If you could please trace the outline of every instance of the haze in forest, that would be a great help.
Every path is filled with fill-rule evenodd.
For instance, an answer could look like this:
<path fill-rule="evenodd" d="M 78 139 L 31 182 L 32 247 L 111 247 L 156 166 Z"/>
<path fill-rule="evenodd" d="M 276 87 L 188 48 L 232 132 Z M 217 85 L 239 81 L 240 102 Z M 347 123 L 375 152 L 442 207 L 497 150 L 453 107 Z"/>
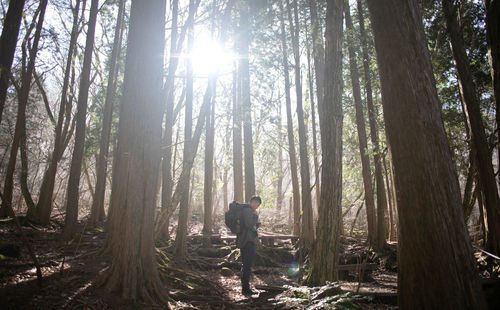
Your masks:
<path fill-rule="evenodd" d="M 2 309 L 114 308 L 243 309 L 497 309 L 500 303 L 500 195 L 500 155 L 500 1 L 335 0 L 0 0 L 0 304 Z"/>

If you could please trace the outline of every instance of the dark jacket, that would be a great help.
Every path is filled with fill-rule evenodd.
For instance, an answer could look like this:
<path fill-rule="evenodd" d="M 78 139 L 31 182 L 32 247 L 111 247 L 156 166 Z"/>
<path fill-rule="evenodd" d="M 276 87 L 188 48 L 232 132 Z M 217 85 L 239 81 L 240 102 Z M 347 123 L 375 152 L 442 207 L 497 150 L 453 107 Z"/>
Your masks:
<path fill-rule="evenodd" d="M 237 239 L 236 241 L 237 247 L 241 249 L 243 247 L 250 241 L 252 242 L 256 242 L 258 235 L 257 236 L 256 226 L 258 222 L 258 215 L 253 211 L 251 207 L 246 206 L 243 209 L 241 217 L 241 233 L 237 234 Z"/>

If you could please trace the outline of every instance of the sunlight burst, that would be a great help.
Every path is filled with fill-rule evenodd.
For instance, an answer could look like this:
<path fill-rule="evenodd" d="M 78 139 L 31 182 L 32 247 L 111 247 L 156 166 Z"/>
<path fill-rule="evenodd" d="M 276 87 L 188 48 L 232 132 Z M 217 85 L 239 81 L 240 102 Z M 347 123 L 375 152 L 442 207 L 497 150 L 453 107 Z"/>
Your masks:
<path fill-rule="evenodd" d="M 191 55 L 193 66 L 195 76 L 207 76 L 212 73 L 227 71 L 232 70 L 233 62 L 236 58 L 236 55 L 231 51 L 226 49 L 218 42 L 206 34 L 202 33 L 196 37 Z"/>

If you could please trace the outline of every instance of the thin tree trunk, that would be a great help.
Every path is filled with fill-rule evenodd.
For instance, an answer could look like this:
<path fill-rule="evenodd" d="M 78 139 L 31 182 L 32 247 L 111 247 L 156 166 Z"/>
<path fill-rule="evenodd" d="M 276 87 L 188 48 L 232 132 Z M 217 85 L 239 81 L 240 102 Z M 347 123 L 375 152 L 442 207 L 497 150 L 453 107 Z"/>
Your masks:
<path fill-rule="evenodd" d="M 2 32 L 0 39 L 0 124 L 2 119 L 2 115 L 5 104 L 11 69 L 15 53 L 18 36 L 23 13 L 23 9 L 25 4 L 25 0 L 14 0 L 9 2 L 9 6 L 4 20 Z"/>
<path fill-rule="evenodd" d="M 187 168 L 189 164 L 188 160 L 192 157 L 194 163 L 194 156 L 191 154 L 196 154 L 196 152 L 192 150 L 192 123 L 193 101 L 193 85 L 194 83 L 192 62 L 191 58 L 186 58 L 186 98 L 185 109 L 184 132 L 183 166 L 183 170 Z M 184 184 L 178 184 L 178 186 L 185 185 L 180 198 L 179 215 L 175 243 L 175 248 L 174 252 L 176 256 L 181 259 L 185 257 L 186 253 L 186 240 L 189 211 L 190 191 L 190 183 L 189 181 Z M 194 42 L 194 24 L 190 24 L 188 30 L 187 53 L 191 54 Z M 191 180 L 191 169 L 188 169 L 187 176 L 187 180 Z M 194 1 L 190 0 L 190 7 L 194 6 Z M 205 119 L 209 113 L 203 116 Z M 207 109 L 210 110 L 210 103 Z"/>
<path fill-rule="evenodd" d="M 104 106 L 104 111 L 101 136 L 99 153 L 96 165 L 97 169 L 96 184 L 94 198 L 92 204 L 89 222 L 93 224 L 104 219 L 104 203 L 106 184 L 106 179 L 111 129 L 112 123 L 113 107 L 115 99 L 117 84 L 118 68 L 117 64 L 121 52 L 123 33 L 123 24 L 125 5 L 125 0 L 120 0 L 118 4 L 118 12 L 117 21 L 115 26 L 114 39 L 110 60 L 110 69 L 108 75 L 108 81 Z"/>
<path fill-rule="evenodd" d="M 350 8 L 347 2 L 345 5 L 345 22 L 348 33 L 348 49 L 351 81 L 354 100 L 356 122 L 362 167 L 362 173 L 365 196 L 368 233 L 368 241 L 370 245 L 375 245 L 376 237 L 377 236 L 376 232 L 375 209 L 370 161 L 368 154 L 367 137 L 365 123 L 365 118 L 361 98 L 361 94 L 359 80 L 359 73 L 356 55 L 360 52 L 355 48 L 355 44 L 353 40 L 354 30 L 350 13 Z"/>
<path fill-rule="evenodd" d="M 97 15 L 99 7 L 98 0 L 92 0 L 91 3 L 84 57 L 77 104 L 75 137 L 74 148 L 73 150 L 69 176 L 66 203 L 66 210 L 65 225 L 63 233 L 63 237 L 67 240 L 71 238 L 75 231 L 75 226 L 77 222 L 78 216 L 79 190 L 83 156 L 85 143 L 86 120 L 90 82 L 90 77 L 92 62 L 92 55 L 94 47 L 95 28 L 97 19 Z"/>
<path fill-rule="evenodd" d="M 203 233 L 209 236 L 212 232 L 213 196 L 214 172 L 214 146 L 215 124 L 215 90 L 213 90 L 211 109 L 211 113 L 207 114 L 206 119 L 206 129 L 205 152 L 205 164 L 204 187 L 204 220 Z"/>
<path fill-rule="evenodd" d="M 28 211 L 28 212 L 32 212 L 36 207 L 32 197 L 29 191 L 28 182 L 28 173 L 29 167 L 27 153 L 26 120 L 23 121 L 23 122 L 20 147 L 21 166 L 20 183 L 22 195 L 24 198 Z"/>
<path fill-rule="evenodd" d="M 326 31 L 326 43 L 325 76 L 331 77 L 325 83 L 324 103 L 319 117 L 320 123 L 322 156 L 321 193 L 316 238 L 310 259 L 310 269 L 307 281 L 308 285 L 322 285 L 327 281 L 334 281 L 338 279 L 337 268 L 342 220 L 342 130 L 343 126 L 342 95 L 343 82 L 342 77 L 342 53 L 344 0 L 327 0 Z"/>
<path fill-rule="evenodd" d="M 313 157 L 314 167 L 315 183 L 316 205 L 316 213 L 319 208 L 320 202 L 320 182 L 319 169 L 318 152 L 317 139 L 316 120 L 316 116 L 314 94 L 314 83 L 312 78 L 311 61 L 309 46 L 307 48 L 307 59 L 308 77 L 310 98 L 311 110 L 311 119 L 313 147 Z"/>
<path fill-rule="evenodd" d="M 292 16 L 291 7 L 287 0 L 288 15 L 290 23 L 292 38 L 292 42 L 294 58 L 295 83 L 297 103 L 297 110 L 299 138 L 300 172 L 301 177 L 302 219 L 301 241 L 303 246 L 308 249 L 311 248 L 314 240 L 314 229 L 312 209 L 311 193 L 308 149 L 307 144 L 307 133 L 304 118 L 302 99 L 301 69 L 300 65 L 299 32 L 297 0 L 292 0 L 293 12 L 293 19 Z"/>
<path fill-rule="evenodd" d="M 283 144 L 282 111 L 282 103 L 280 100 L 278 103 L 278 117 L 277 122 L 278 144 L 278 171 L 277 188 L 276 209 L 280 215 L 282 209 L 283 203 L 283 180 L 284 176 L 283 167 Z"/>
<path fill-rule="evenodd" d="M 242 202 L 244 198 L 243 185 L 243 158 L 242 141 L 241 110 L 239 98 L 240 88 L 239 78 L 240 72 L 239 68 L 235 64 L 235 68 L 233 74 L 233 173 L 234 200 Z"/>
<path fill-rule="evenodd" d="M 462 34 L 457 21 L 455 3 L 451 0 L 442 0 L 442 3 L 451 47 L 457 72 L 461 96 L 466 110 L 467 122 L 469 126 L 478 166 L 478 170 L 481 186 L 483 190 L 485 201 L 486 215 L 489 228 L 486 245 L 490 252 L 496 254 L 500 254 L 500 200 L 498 193 L 498 189 L 494 173 L 491 155 L 489 148 L 481 115 L 479 98 L 470 68 L 470 64 L 467 56 Z"/>
<path fill-rule="evenodd" d="M 165 148 L 162 158 L 162 178 L 161 201 L 162 210 L 166 210 L 170 206 L 173 186 L 172 165 L 172 138 L 174 118 L 173 114 L 174 108 L 174 95 L 175 73 L 178 62 L 177 52 L 178 20 L 178 12 L 179 0 L 172 0 L 172 18 L 170 42 L 170 51 L 168 72 L 166 101 L 165 122 L 165 127 L 163 135 L 164 148 Z M 160 233 L 160 238 L 167 238 L 169 234 L 169 228 L 167 223 L 162 229 Z M 175 165 L 175 160 L 173 164 Z"/>
<path fill-rule="evenodd" d="M 250 84 L 249 55 L 250 34 L 249 9 L 249 2 L 245 1 L 242 1 L 240 10 L 240 32 L 239 45 L 240 51 L 239 70 L 241 82 L 241 103 L 243 122 L 244 157 L 245 166 L 245 200 L 250 201 L 251 197 L 256 194 L 253 146 L 252 123 L 251 103 Z"/>
<path fill-rule="evenodd" d="M 291 109 L 290 80 L 289 73 L 288 54 L 287 49 L 285 25 L 283 4 L 281 0 L 279 1 L 280 9 L 280 24 L 281 30 L 282 56 L 282 62 L 284 70 L 285 95 L 286 101 L 287 127 L 288 149 L 292 182 L 293 213 L 293 235 L 298 236 L 300 232 L 300 191 L 298 179 L 298 174 L 296 154 L 293 126 L 293 121 Z"/>
<path fill-rule="evenodd" d="M 353 220 L 349 234 L 349 236 L 352 236 L 353 234 L 353 230 L 355 226 L 357 219 L 361 210 L 364 205 L 364 203 L 360 203 L 362 204 L 359 206 L 357 211 L 356 212 L 354 220 Z"/>
<path fill-rule="evenodd" d="M 487 220 L 485 216 L 483 193 L 480 191 L 477 196 L 477 200 L 479 215 L 479 221 L 483 231 L 483 247 L 485 244 L 485 240 L 488 234 L 488 225 Z"/>
<path fill-rule="evenodd" d="M 389 180 L 389 171 L 387 167 L 385 154 L 384 154 L 382 163 L 383 163 L 384 172 L 386 187 L 387 199 L 389 207 L 389 226 L 387 230 L 389 235 L 389 237 L 388 235 L 390 241 L 395 241 L 396 239 L 396 233 L 394 227 L 393 206 L 392 191 L 391 189 L 392 187 Z"/>
<path fill-rule="evenodd" d="M 377 232 L 375 236 L 376 245 L 377 249 L 382 250 L 385 246 L 386 242 L 385 238 L 386 234 L 386 213 L 387 207 L 386 194 L 383 176 L 379 142 L 379 135 L 376 122 L 377 114 L 373 101 L 368 51 L 366 33 L 364 25 L 364 17 L 362 4 L 361 0 L 357 0 L 358 15 L 360 26 L 361 42 L 363 58 L 363 66 L 365 82 L 365 91 L 367 103 L 370 131 L 370 135 L 373 147 L 375 170 L 375 176 L 377 203 L 377 211 L 376 222 Z"/>
<path fill-rule="evenodd" d="M 32 78 L 35 67 L 36 58 L 47 5 L 47 0 L 42 0 L 39 5 L 22 44 L 23 62 L 21 72 L 21 86 L 18 95 L 18 105 L 15 130 L 10 152 L 10 155 L 5 174 L 5 180 L 3 193 L 2 208 L 0 215 L 4 216 L 8 215 L 7 206 L 12 206 L 12 200 L 14 181 L 14 174 L 16 166 L 17 156 L 18 152 L 25 129 L 26 109 L 28 102 Z M 27 52 L 29 36 L 35 26 L 35 32 L 31 48 Z M 38 15 L 37 23 L 35 22 Z"/>
<path fill-rule="evenodd" d="M 436 89 L 430 57 L 417 0 L 368 0 L 375 42 L 375 46 L 381 82 L 382 98 L 387 136 L 393 162 L 399 222 L 398 255 L 398 306 L 403 309 L 443 308 L 448 309 L 482 309 L 486 308 L 474 262 L 471 247 L 462 212 L 459 186 L 442 120 L 441 108 Z M 426 259 L 422 259 L 421 253 L 426 253 Z"/>
<path fill-rule="evenodd" d="M 92 185 L 92 182 L 90 174 L 88 170 L 88 166 L 85 158 L 84 156 L 82 163 L 82 167 L 87 184 L 91 197 L 92 201 L 94 198 L 94 189 Z"/>
<path fill-rule="evenodd" d="M 474 186 L 475 181 L 477 178 L 477 166 L 475 162 L 476 155 L 474 151 L 473 147 L 471 144 L 469 155 L 469 164 L 467 176 L 466 181 L 464 188 L 464 192 L 462 202 L 462 206 L 466 223 L 467 223 L 476 201 L 477 190 L 479 189 L 479 186 Z"/>
<path fill-rule="evenodd" d="M 223 209 L 226 213 L 229 209 L 229 200 L 228 185 L 229 181 L 228 177 L 230 164 L 229 161 L 230 155 L 230 151 L 231 127 L 232 117 L 230 112 L 231 110 L 230 102 L 228 106 L 226 111 L 227 119 L 227 123 L 225 137 L 225 143 L 224 147 L 225 147 L 224 153 L 225 153 L 224 159 L 223 176 L 223 202 L 224 204 Z"/>
<path fill-rule="evenodd" d="M 324 76 L 325 70 L 325 55 L 322 31 L 320 20 L 318 17 L 317 6 L 317 0 L 308 0 L 310 10 L 311 28 L 311 32 L 313 43 L 313 56 L 315 72 L 316 90 L 317 97 L 318 101 L 318 109 L 319 115 L 321 115 L 324 93 L 324 83 L 326 83 L 326 80 Z M 321 121 L 320 126 L 321 128 Z"/>

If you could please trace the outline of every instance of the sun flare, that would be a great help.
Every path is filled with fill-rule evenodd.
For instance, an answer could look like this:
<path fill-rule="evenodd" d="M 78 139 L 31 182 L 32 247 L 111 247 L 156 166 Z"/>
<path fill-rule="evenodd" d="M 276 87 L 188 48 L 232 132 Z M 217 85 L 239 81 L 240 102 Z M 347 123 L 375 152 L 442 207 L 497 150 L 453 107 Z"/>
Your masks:
<path fill-rule="evenodd" d="M 231 70 L 233 62 L 236 58 L 235 54 L 230 50 L 225 48 L 217 41 L 209 35 L 202 33 L 195 38 L 192 51 L 190 55 L 195 76 L 206 76 L 210 74 L 224 71 Z M 189 58 L 189 55 L 185 56 Z"/>

